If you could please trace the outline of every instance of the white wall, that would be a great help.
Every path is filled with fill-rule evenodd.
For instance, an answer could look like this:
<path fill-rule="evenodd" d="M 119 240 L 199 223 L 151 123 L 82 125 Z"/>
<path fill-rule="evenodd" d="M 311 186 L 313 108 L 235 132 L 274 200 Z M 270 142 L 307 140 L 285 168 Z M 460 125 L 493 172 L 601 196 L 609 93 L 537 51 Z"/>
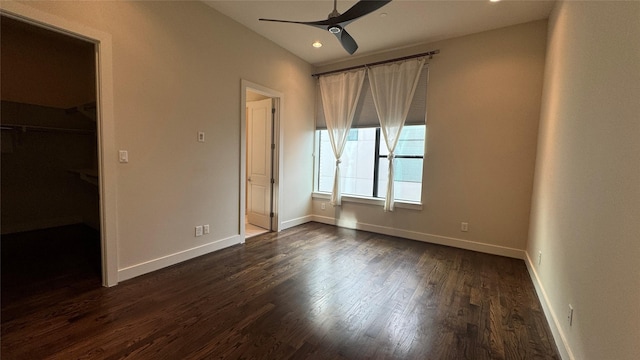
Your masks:
<path fill-rule="evenodd" d="M 311 77 L 312 66 L 200 2 L 156 2 L 138 1 L 116 2 L 24 2 L 28 6 L 111 35 L 113 48 L 113 76 L 116 147 L 129 150 L 129 164 L 117 164 L 117 226 L 118 268 L 122 279 L 162 266 L 187 257 L 194 249 L 220 241 L 238 242 L 240 195 L 240 118 L 241 78 L 284 93 L 285 101 L 281 119 L 284 136 L 284 178 L 281 185 L 285 191 L 279 217 L 284 221 L 310 215 L 310 203 L 312 143 L 314 83 Z M 194 225 L 211 224 L 211 234 L 195 238 Z M 198 143 L 195 138 L 198 131 L 206 132 L 206 143 Z M 117 161 L 117 153 L 104 155 L 110 161 Z"/>
<path fill-rule="evenodd" d="M 530 230 L 527 251 L 530 259 L 537 259 L 538 251 L 542 252 L 541 265 L 536 260 L 528 262 L 537 275 L 536 281 L 559 344 L 564 346 L 564 358 L 629 360 L 638 358 L 640 351 L 640 265 L 640 146 L 640 2 L 571 2 L 557 3 L 549 22 L 549 34 L 537 161 Z M 574 306 L 573 326 L 569 327 L 567 319 L 568 303 Z"/>
<path fill-rule="evenodd" d="M 440 49 L 441 53 L 430 60 L 428 94 L 427 147 L 424 165 L 422 210 L 396 208 L 393 213 L 384 213 L 382 206 L 343 202 L 341 209 L 334 209 L 328 203 L 324 211 L 320 205 L 329 201 L 322 199 L 314 199 L 314 214 L 317 220 L 354 227 L 487 252 L 523 258 L 528 231 L 530 205 L 534 170 L 546 41 L 546 21 L 543 20 L 409 48 L 318 68 L 318 72 Z M 464 221 L 469 223 L 469 232 L 461 232 L 459 224 Z"/>

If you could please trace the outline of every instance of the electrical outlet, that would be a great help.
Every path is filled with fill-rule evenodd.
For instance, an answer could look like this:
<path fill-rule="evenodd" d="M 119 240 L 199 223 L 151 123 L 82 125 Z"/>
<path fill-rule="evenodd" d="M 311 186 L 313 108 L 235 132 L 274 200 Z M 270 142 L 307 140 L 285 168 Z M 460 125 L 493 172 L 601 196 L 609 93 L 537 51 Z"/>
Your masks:
<path fill-rule="evenodd" d="M 196 226 L 195 229 L 195 236 L 198 237 L 203 235 L 203 226 Z"/>
<path fill-rule="evenodd" d="M 324 203 L 321 203 L 321 209 L 324 210 L 326 209 L 326 203 L 322 202 Z"/>
<path fill-rule="evenodd" d="M 574 310 L 571 304 L 569 304 L 568 307 L 568 314 L 567 319 L 570 327 L 571 326 L 572 326 Z"/>
<path fill-rule="evenodd" d="M 468 230 L 468 223 L 466 222 L 462 222 L 461 225 L 461 231 L 463 232 L 467 232 Z"/>
<path fill-rule="evenodd" d="M 542 252 L 540 251 L 539 250 L 538 257 L 538 265 L 542 264 L 541 263 L 542 256 Z"/>
<path fill-rule="evenodd" d="M 203 132 L 198 132 L 198 137 L 197 135 L 198 142 L 205 142 L 205 133 Z"/>
<path fill-rule="evenodd" d="M 205 224 L 207 225 L 203 225 L 203 230 L 204 234 L 209 234 L 210 232 L 210 228 L 209 224 Z"/>

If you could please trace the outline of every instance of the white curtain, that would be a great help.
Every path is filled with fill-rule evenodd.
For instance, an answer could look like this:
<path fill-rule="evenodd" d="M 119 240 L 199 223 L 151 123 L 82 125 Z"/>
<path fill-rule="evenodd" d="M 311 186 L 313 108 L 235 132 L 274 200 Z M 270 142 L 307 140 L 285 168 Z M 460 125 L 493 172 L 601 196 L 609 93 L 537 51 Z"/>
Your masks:
<path fill-rule="evenodd" d="M 332 206 L 341 206 L 340 171 L 340 167 L 341 159 L 346 143 L 349 131 L 351 127 L 356 107 L 361 91 L 365 75 L 365 69 L 355 71 L 322 76 L 319 79 L 324 113 L 328 132 L 333 151 L 336 159 L 336 163 L 331 201 Z"/>
<path fill-rule="evenodd" d="M 411 60 L 377 66 L 368 69 L 368 75 L 374 102 L 388 151 L 388 178 L 386 195 L 384 207 L 384 211 L 393 211 L 394 205 L 394 152 L 408 112 L 410 107 L 425 59 Z"/>

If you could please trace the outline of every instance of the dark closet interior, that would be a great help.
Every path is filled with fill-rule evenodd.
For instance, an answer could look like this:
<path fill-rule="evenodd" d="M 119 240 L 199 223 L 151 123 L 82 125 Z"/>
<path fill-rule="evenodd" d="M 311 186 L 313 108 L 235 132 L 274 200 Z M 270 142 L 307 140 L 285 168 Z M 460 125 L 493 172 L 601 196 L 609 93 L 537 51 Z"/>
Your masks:
<path fill-rule="evenodd" d="M 2 305 L 4 317 L 6 307 L 23 304 L 42 292 L 81 286 L 97 287 L 101 285 L 101 269 L 97 124 L 96 113 L 96 89 L 95 44 L 7 17 L 3 15 L 0 19 L 1 63 L 0 95 L 1 155 L 1 245 Z"/>

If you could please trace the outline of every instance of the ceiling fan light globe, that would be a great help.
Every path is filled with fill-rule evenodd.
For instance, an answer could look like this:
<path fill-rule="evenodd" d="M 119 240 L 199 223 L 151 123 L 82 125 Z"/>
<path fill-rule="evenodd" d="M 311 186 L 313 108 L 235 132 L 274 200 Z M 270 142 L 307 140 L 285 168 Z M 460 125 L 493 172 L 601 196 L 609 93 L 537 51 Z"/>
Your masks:
<path fill-rule="evenodd" d="M 330 33 L 335 34 L 340 33 L 342 29 L 340 26 L 334 26 L 336 25 L 329 27 L 328 30 Z"/>

